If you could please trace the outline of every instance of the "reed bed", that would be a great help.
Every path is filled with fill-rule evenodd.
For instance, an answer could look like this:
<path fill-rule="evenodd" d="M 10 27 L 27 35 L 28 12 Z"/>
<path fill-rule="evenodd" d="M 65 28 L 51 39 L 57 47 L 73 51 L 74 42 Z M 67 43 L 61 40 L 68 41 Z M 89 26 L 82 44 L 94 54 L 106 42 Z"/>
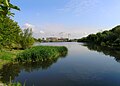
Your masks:
<path fill-rule="evenodd" d="M 56 58 L 60 56 L 62 56 L 68 51 L 66 47 L 62 46 L 36 46 L 29 49 L 26 49 L 26 50 L 18 54 L 15 60 L 15 61 L 22 62 L 30 62 L 28 61 L 32 62 L 39 61 L 44 61 L 49 59 Z"/>

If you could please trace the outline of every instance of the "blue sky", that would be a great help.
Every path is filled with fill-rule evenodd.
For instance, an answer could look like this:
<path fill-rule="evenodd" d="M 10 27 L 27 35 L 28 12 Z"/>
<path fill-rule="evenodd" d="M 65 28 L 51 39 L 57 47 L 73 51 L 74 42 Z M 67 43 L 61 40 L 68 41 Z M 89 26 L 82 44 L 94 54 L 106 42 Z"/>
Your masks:
<path fill-rule="evenodd" d="M 71 34 L 71 38 L 79 38 L 88 34 L 97 32 L 102 30 L 109 29 L 119 24 L 120 22 L 120 0 L 11 0 L 11 4 L 12 3 L 20 7 L 21 11 L 15 11 L 14 10 L 15 14 L 14 20 L 18 22 L 21 27 L 26 27 L 28 26 L 33 28 L 34 36 L 38 37 L 59 36 L 67 36 L 67 34 Z M 61 32 L 62 34 L 62 35 L 60 34 Z"/>

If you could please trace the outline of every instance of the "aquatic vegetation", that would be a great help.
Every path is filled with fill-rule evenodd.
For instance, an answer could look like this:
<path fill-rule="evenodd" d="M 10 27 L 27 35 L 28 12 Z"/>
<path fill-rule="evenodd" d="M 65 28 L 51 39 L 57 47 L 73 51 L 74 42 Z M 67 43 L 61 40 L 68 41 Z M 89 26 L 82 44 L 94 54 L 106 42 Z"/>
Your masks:
<path fill-rule="evenodd" d="M 15 61 L 22 62 L 26 62 L 29 61 L 27 62 L 31 61 L 29 62 L 40 61 L 44 61 L 50 59 L 57 58 L 57 57 L 66 55 L 67 51 L 68 51 L 66 47 L 62 46 L 37 46 L 33 47 L 29 49 L 27 49 L 23 52 L 18 54 L 15 60 Z"/>

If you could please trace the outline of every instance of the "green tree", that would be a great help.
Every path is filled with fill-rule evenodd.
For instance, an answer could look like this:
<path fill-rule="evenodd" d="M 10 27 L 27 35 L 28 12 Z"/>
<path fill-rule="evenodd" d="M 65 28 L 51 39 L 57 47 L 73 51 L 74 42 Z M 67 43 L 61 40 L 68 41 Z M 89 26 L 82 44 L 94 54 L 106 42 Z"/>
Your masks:
<path fill-rule="evenodd" d="M 0 21 L 0 24 L 2 24 L 2 27 L 0 29 L 0 43 L 1 47 L 3 47 L 11 49 L 16 45 L 18 46 L 17 43 L 18 45 L 19 37 L 20 37 L 19 34 L 21 31 L 21 30 L 18 24 L 16 24 L 18 23 L 8 17 L 7 17 L 5 18 L 4 19 L 1 23 Z"/>
<path fill-rule="evenodd" d="M 42 42 L 42 39 L 40 38 L 37 39 L 38 42 Z"/>
<path fill-rule="evenodd" d="M 18 8 L 18 7 L 10 3 L 10 0 L 0 0 L 0 18 L 2 21 L 4 17 L 9 16 L 13 16 L 14 14 L 15 13 L 11 13 L 11 9 L 21 10 Z"/>
<path fill-rule="evenodd" d="M 12 30 L 9 31 L 11 32 L 9 32 L 8 29 L 13 29 L 14 27 L 15 26 L 12 26 L 14 23 L 16 28 L 17 25 L 18 26 L 17 24 L 16 26 L 17 23 L 15 25 L 15 22 L 13 22 L 14 21 L 9 18 L 8 17 L 8 16 L 12 16 L 15 14 L 11 12 L 11 8 L 12 9 L 20 10 L 18 7 L 10 3 L 10 0 L 0 0 L 0 49 L 4 46 L 2 45 L 6 45 L 6 44 L 10 46 L 11 46 L 11 42 L 14 40 L 11 40 L 12 36 L 10 36 L 14 34 L 10 34 L 13 33 L 11 31 L 12 31 L 15 32 Z M 10 24 L 12 23 L 12 25 Z M 6 37 L 7 36 L 9 37 Z"/>
<path fill-rule="evenodd" d="M 117 26 L 112 29 L 108 31 L 107 30 L 102 32 L 99 32 L 95 34 L 91 34 L 86 37 L 80 39 L 77 41 L 87 42 L 91 42 L 99 45 L 106 46 L 113 46 L 120 45 L 120 25 Z"/>
<path fill-rule="evenodd" d="M 26 28 L 28 29 L 24 29 L 23 32 L 20 33 L 20 38 L 21 36 L 20 43 L 21 47 L 24 49 L 30 48 L 34 43 L 34 38 L 32 36 L 32 29 Z"/>

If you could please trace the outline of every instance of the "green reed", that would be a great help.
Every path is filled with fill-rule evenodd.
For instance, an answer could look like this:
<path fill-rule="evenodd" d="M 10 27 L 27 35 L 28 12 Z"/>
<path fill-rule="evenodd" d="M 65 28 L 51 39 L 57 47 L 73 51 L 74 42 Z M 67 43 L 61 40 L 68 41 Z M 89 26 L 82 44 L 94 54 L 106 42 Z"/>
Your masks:
<path fill-rule="evenodd" d="M 18 54 L 15 60 L 16 61 L 20 62 L 24 62 L 31 61 L 31 62 L 38 61 L 44 61 L 48 59 L 56 58 L 60 56 L 62 56 L 67 52 L 67 48 L 63 46 L 36 46 L 34 47 L 33 47 L 29 49 L 27 49 L 23 52 Z"/>

